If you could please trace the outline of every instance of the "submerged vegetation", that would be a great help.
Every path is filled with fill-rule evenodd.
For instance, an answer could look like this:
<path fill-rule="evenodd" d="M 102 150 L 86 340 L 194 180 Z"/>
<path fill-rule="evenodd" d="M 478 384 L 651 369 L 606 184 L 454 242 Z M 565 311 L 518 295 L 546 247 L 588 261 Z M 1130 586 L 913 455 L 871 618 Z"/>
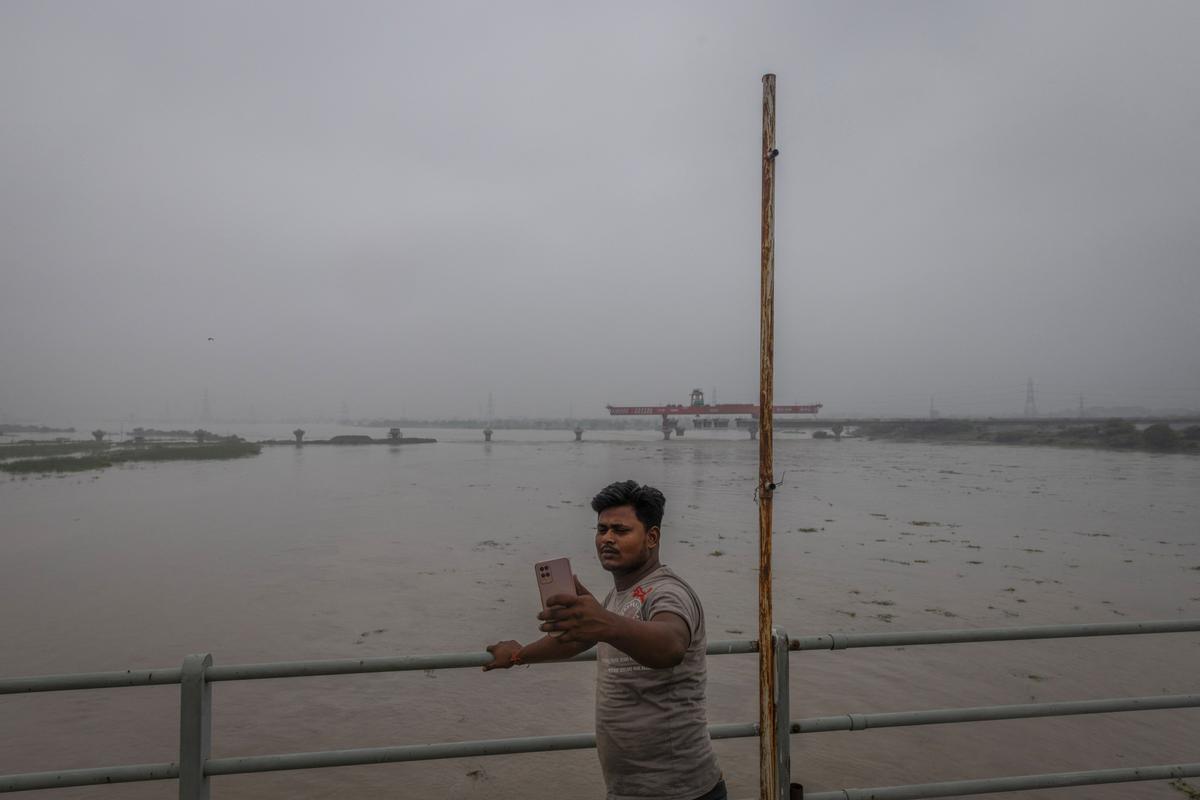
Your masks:
<path fill-rule="evenodd" d="M 130 462 L 229 459 L 255 455 L 262 451 L 260 445 L 238 440 L 227 440 L 210 443 L 186 444 L 158 444 L 147 446 L 113 446 L 91 442 L 11 445 L 0 447 L 0 459 L 13 459 L 0 462 L 0 471 L 16 474 L 37 474 L 87 471 Z"/>
<path fill-rule="evenodd" d="M 1178 431 L 1164 423 L 1157 423 L 1142 429 L 1123 419 L 1111 419 L 1091 425 L 1070 425 L 1034 427 L 1000 430 L 991 430 L 988 424 L 964 420 L 937 419 L 926 421 L 906 421 L 870 423 L 859 427 L 859 434 L 869 438 L 905 440 L 977 442 L 1137 450 L 1163 452 L 1200 452 L 1200 426 L 1194 425 Z"/>
<path fill-rule="evenodd" d="M 0 460 L 16 458 L 45 457 L 83 452 L 94 453 L 106 451 L 110 447 L 109 443 L 88 442 L 84 441 L 64 442 L 38 442 L 25 441 L 13 444 L 0 444 Z"/>

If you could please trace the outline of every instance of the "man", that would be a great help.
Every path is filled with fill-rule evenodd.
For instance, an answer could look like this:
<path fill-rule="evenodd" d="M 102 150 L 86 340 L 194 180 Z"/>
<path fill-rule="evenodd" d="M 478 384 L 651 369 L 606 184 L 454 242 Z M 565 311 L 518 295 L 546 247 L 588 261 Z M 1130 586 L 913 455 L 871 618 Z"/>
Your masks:
<path fill-rule="evenodd" d="M 570 658 L 597 645 L 596 728 L 597 748 L 610 800 L 725 800 L 727 793 L 711 746 L 705 713 L 706 641 L 703 607 L 691 587 L 660 562 L 660 527 L 666 498 L 657 489 L 626 481 L 611 484 L 593 498 L 591 505 L 597 516 L 595 547 L 602 567 L 613 575 L 614 587 L 600 604 L 575 578 L 577 596 L 556 595 L 548 599 L 548 609 L 538 614 L 543 632 L 562 632 L 525 645 L 509 639 L 486 648 L 494 659 L 484 670 Z"/>

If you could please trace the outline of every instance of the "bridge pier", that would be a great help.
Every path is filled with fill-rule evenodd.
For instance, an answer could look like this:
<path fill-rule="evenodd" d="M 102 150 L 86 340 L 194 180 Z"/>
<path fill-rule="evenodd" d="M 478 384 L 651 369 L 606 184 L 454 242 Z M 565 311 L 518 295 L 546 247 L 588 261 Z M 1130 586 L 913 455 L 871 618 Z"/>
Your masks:
<path fill-rule="evenodd" d="M 574 429 L 573 433 L 574 433 L 576 442 L 582 441 L 582 436 L 584 432 L 581 426 L 577 425 Z"/>
<path fill-rule="evenodd" d="M 484 429 L 483 433 L 485 442 L 490 443 L 492 440 L 493 430 L 489 427 Z"/>

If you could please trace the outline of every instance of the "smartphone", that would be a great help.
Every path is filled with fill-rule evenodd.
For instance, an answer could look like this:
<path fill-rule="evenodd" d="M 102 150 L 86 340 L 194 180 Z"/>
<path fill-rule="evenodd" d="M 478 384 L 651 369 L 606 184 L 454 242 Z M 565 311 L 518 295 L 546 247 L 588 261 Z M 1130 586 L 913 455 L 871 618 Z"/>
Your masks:
<path fill-rule="evenodd" d="M 567 558 L 552 559 L 535 563 L 535 572 L 543 609 L 547 609 L 547 601 L 550 597 L 560 594 L 576 595 L 574 580 L 570 564 Z M 546 634 L 556 638 L 562 635 L 564 631 L 551 631 Z"/>

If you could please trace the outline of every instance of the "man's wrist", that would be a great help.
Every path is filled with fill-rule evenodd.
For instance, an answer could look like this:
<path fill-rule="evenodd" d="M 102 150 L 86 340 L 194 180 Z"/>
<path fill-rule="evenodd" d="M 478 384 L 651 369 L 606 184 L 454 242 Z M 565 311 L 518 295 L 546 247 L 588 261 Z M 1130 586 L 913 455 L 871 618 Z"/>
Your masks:
<path fill-rule="evenodd" d="M 521 665 L 526 663 L 521 657 L 521 648 L 513 652 L 510 657 L 509 666 L 516 666 Z"/>
<path fill-rule="evenodd" d="M 602 641 L 609 644 L 614 644 L 615 641 L 621 639 L 624 625 L 628 619 L 614 612 L 605 610 L 605 624 L 597 641 Z"/>

